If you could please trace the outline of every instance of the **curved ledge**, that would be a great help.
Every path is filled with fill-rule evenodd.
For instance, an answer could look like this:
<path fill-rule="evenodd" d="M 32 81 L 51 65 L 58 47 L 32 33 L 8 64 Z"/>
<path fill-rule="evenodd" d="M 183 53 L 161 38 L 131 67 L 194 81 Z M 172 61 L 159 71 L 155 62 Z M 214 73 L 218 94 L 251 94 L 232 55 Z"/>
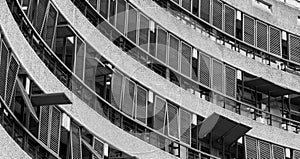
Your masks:
<path fill-rule="evenodd" d="M 22 149 L 11 137 L 5 130 L 2 126 L 1 124 L 0 127 L 0 158 L 7 158 L 5 159 L 12 158 L 12 159 L 14 158 L 31 159 L 31 157 L 25 152 Z"/>
<path fill-rule="evenodd" d="M 59 106 L 67 113 L 103 140 L 108 143 L 122 151 L 130 155 L 145 159 L 149 158 L 158 158 L 162 157 L 167 159 L 176 158 L 176 157 L 153 146 L 131 135 L 117 127 L 101 116 L 82 101 L 60 82 L 48 69 L 39 58 L 34 51 L 27 42 L 20 31 L 9 10 L 5 1 L 0 1 L 0 10 L 2 14 L 0 16 L 0 23 L 6 36 L 8 42 L 11 46 L 12 51 L 15 52 L 18 59 L 27 72 L 31 75 L 31 77 L 38 85 L 43 91 L 47 93 L 54 92 L 64 92 L 72 100 L 73 104 L 66 106 Z M 12 157 L 15 158 L 20 158 L 18 157 Z"/>
<path fill-rule="evenodd" d="M 299 135 L 290 133 L 275 127 L 264 125 L 248 118 L 231 112 L 199 98 L 191 94 L 161 77 L 127 55 L 115 46 L 90 23 L 71 1 L 67 0 L 52 0 L 56 6 L 81 37 L 87 41 L 94 49 L 115 66 L 134 79 L 138 82 L 164 97 L 190 111 L 198 114 L 204 117 L 207 117 L 214 112 L 221 114 L 231 119 L 253 127 L 253 129 L 247 134 L 254 137 L 284 146 L 296 149 L 300 149 L 300 140 Z M 264 132 L 272 132 L 272 134 L 268 134 Z M 293 141 L 289 140 L 293 138 Z"/>

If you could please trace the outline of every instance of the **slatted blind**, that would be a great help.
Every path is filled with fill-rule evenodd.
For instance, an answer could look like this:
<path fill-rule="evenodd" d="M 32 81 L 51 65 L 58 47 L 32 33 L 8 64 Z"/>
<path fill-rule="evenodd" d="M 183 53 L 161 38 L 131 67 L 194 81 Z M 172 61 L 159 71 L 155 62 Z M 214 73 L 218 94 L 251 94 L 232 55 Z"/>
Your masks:
<path fill-rule="evenodd" d="M 39 140 L 46 145 L 48 145 L 48 139 L 49 123 L 50 111 L 50 107 L 48 106 L 41 106 L 40 109 L 40 116 L 39 133 Z"/>
<path fill-rule="evenodd" d="M 178 67 L 179 61 L 178 63 L 179 56 L 178 58 L 179 52 L 179 40 L 172 35 L 170 33 L 169 51 L 169 65 L 173 68 L 177 70 L 178 70 L 179 66 Z"/>
<path fill-rule="evenodd" d="M 248 136 L 246 136 L 245 139 L 245 145 L 246 159 L 258 159 L 258 152 L 257 145 L 258 147 L 257 140 Z"/>
<path fill-rule="evenodd" d="M 276 145 L 271 146 L 273 147 L 273 158 L 276 159 L 285 159 L 285 153 L 284 148 Z"/>
<path fill-rule="evenodd" d="M 10 54 L 7 47 L 6 46 L 3 40 L 2 42 L 1 57 L 0 68 L 1 72 L 0 75 L 0 95 L 4 101 L 5 99 L 5 95 L 7 91 L 4 89 L 6 89 L 5 87 L 6 83 L 8 63 L 9 62 Z"/>
<path fill-rule="evenodd" d="M 76 126 L 73 122 L 71 125 L 72 135 L 71 133 L 72 149 L 72 159 L 81 159 L 81 147 L 80 134 L 80 130 L 78 126 Z"/>
<path fill-rule="evenodd" d="M 257 30 L 256 35 L 257 39 L 256 43 L 257 47 L 262 49 L 266 51 L 268 51 L 268 28 L 267 24 L 264 23 L 260 21 L 257 21 Z"/>
<path fill-rule="evenodd" d="M 226 65 L 225 68 L 225 87 L 226 95 L 230 96 L 231 97 L 236 98 L 236 71 L 235 69 L 231 67 Z"/>
<path fill-rule="evenodd" d="M 188 77 L 192 76 L 191 75 L 191 63 L 192 51 L 192 47 L 184 43 L 182 43 L 182 47 L 181 62 L 181 73 L 187 76 Z"/>
<path fill-rule="evenodd" d="M 155 109 L 154 116 L 154 129 L 157 130 L 162 133 L 164 132 L 165 115 L 166 113 L 165 114 L 166 108 L 165 109 L 166 105 L 166 101 L 165 101 L 161 98 L 157 96 L 156 97 L 155 102 L 155 106 L 154 111 Z"/>
<path fill-rule="evenodd" d="M 280 30 L 275 28 L 271 26 L 269 28 L 269 40 L 270 42 L 269 51 L 274 54 L 277 55 L 281 56 L 281 34 Z"/>
<path fill-rule="evenodd" d="M 137 86 L 137 102 L 136 115 L 136 119 L 144 123 L 146 123 L 146 119 L 147 107 L 147 92 L 146 90 L 139 86 Z"/>
<path fill-rule="evenodd" d="M 200 18 L 207 22 L 211 21 L 210 20 L 210 0 L 201 0 L 200 9 Z"/>
<path fill-rule="evenodd" d="M 61 113 L 57 108 L 53 107 L 52 112 L 51 125 L 50 142 L 50 149 L 57 153 L 59 153 L 60 137 L 61 118 Z"/>
<path fill-rule="evenodd" d="M 222 30 L 222 26 L 223 22 L 222 24 L 223 16 L 223 11 L 222 2 L 218 0 L 213 0 L 213 17 L 212 15 L 213 21 L 213 25 L 218 28 Z"/>
<path fill-rule="evenodd" d="M 96 138 L 94 138 L 94 146 L 93 147 L 96 152 L 101 156 L 103 157 L 104 155 L 104 145 L 101 141 Z M 93 156 L 94 159 L 99 159 L 95 156 Z"/>
<path fill-rule="evenodd" d="M 234 9 L 231 7 L 227 5 L 225 5 L 225 15 L 224 20 L 225 18 L 224 23 L 225 25 L 224 26 L 225 32 L 233 36 L 235 36 L 235 13 L 236 13 Z"/>
<path fill-rule="evenodd" d="M 13 93 L 12 95 L 15 86 L 17 74 L 18 74 L 19 66 L 18 62 L 17 61 L 13 55 L 9 64 L 7 79 L 6 90 L 6 101 L 7 105 L 11 106 L 10 105 L 12 97 Z"/>
<path fill-rule="evenodd" d="M 210 87 L 210 70 L 211 66 L 210 61 L 210 57 L 203 54 L 200 54 L 200 70 L 199 68 L 200 72 L 199 71 L 200 79 L 200 83 L 201 83 L 209 87 Z"/>
<path fill-rule="evenodd" d="M 295 62 L 300 63 L 300 38 L 290 34 L 289 38 L 290 38 L 289 50 L 290 56 L 290 60 L 294 61 Z"/>
<path fill-rule="evenodd" d="M 271 157 L 271 145 L 268 143 L 261 141 L 259 141 L 259 155 L 261 159 L 270 159 Z"/>
<path fill-rule="evenodd" d="M 128 115 L 131 116 L 133 115 L 133 111 L 135 90 L 135 83 L 134 83 L 130 80 L 129 79 L 125 79 L 125 83 L 124 81 L 125 87 L 123 95 L 122 106 L 121 110 Z"/>
<path fill-rule="evenodd" d="M 178 108 L 175 106 L 169 103 L 168 104 L 168 120 L 169 124 L 168 122 L 169 130 L 169 135 L 173 137 L 178 138 L 179 133 L 178 132 Z"/>
<path fill-rule="evenodd" d="M 213 89 L 218 91 L 223 92 L 223 67 L 222 63 L 216 60 L 213 60 L 213 76 L 212 87 Z"/>
<path fill-rule="evenodd" d="M 255 20 L 249 16 L 245 14 L 244 14 L 243 18 L 244 16 L 243 30 L 244 36 L 243 38 L 245 42 L 249 44 L 254 45 L 255 25 L 254 27 L 255 23 Z"/>
<path fill-rule="evenodd" d="M 300 159 L 300 151 L 298 151 L 294 150 L 293 153 L 293 159 Z"/>
<path fill-rule="evenodd" d="M 121 97 L 122 91 L 122 81 L 123 77 L 120 73 L 116 71 L 113 75 L 112 80 L 112 88 L 111 99 L 111 103 L 114 107 L 119 108 L 120 108 Z"/>
<path fill-rule="evenodd" d="M 188 112 L 182 109 L 180 109 L 180 140 L 185 143 L 189 145 L 190 145 L 191 139 L 191 114 Z"/>

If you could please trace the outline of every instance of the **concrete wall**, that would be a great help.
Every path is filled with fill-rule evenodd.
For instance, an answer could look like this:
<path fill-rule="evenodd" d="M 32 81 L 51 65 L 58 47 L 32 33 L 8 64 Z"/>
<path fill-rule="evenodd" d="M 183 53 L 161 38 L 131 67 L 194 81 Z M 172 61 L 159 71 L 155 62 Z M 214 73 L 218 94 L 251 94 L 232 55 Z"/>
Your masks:
<path fill-rule="evenodd" d="M 14 53 L 15 53 L 21 64 L 32 78 L 44 92 L 48 93 L 55 92 L 65 92 L 72 101 L 73 105 L 61 105 L 60 107 L 76 120 L 99 137 L 99 138 L 130 155 L 143 159 L 164 158 L 169 159 L 176 158 L 176 157 L 149 144 L 133 136 L 114 125 L 94 111 L 64 86 L 48 69 L 39 58 L 27 42 L 20 31 L 9 10 L 5 0 L 0 0 L 0 23 L 3 29 L 4 34 Z M 0 150 L 5 150 L 6 148 L 1 146 L 0 142 Z M 0 141 L 3 137 L 0 131 Z M 21 157 L 13 157 L 16 158 L 23 158 Z M 16 154 L 18 149 L 16 149 Z"/>
<path fill-rule="evenodd" d="M 291 133 L 278 128 L 262 124 L 252 120 L 252 119 L 245 117 L 224 109 L 204 100 L 200 99 L 166 80 L 144 66 L 127 55 L 115 46 L 98 31 L 81 13 L 69 0 L 53 0 L 56 6 L 77 32 L 88 43 L 95 48 L 95 50 L 119 69 L 132 78 L 155 92 L 192 112 L 194 112 L 206 118 L 214 112 L 221 114 L 231 119 L 253 127 L 247 134 L 252 136 L 284 146 L 297 149 L 300 149 L 300 139 L 298 134 Z M 161 17 L 164 17 L 166 13 L 154 9 L 150 15 L 155 17 L 154 12 L 158 15 L 162 14 Z M 223 48 L 223 47 L 206 42 L 208 45 L 207 50 L 209 46 L 215 46 L 219 49 Z M 245 62 L 250 62 L 254 60 L 244 58 Z M 264 66 L 259 66 L 264 68 L 266 72 L 271 70 Z M 182 36 L 190 35 L 194 32 L 189 32 L 189 30 L 183 30 L 190 33 Z M 175 18 L 163 19 L 167 21 Z M 229 57 L 225 57 L 221 54 L 224 59 L 230 58 Z M 238 57 L 232 55 L 237 60 L 238 62 Z M 143 4 L 137 3 L 138 7 Z M 177 22 L 173 27 L 179 29 L 176 26 Z M 204 39 L 201 42 L 209 41 Z M 255 69 L 260 68 L 257 65 Z M 228 54 L 232 53 L 227 50 Z M 147 10 L 147 14 L 151 10 Z M 198 41 L 197 37 L 194 41 Z M 248 64 L 250 68 L 252 64 Z M 176 34 L 181 36 L 181 33 Z M 163 18 L 158 19 L 162 20 Z"/>

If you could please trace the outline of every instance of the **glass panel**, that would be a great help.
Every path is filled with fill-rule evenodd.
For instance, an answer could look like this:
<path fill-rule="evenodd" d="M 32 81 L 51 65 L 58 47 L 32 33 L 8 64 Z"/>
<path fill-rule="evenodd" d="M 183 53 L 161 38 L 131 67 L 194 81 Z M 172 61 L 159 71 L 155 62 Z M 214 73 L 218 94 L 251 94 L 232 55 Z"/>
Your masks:
<path fill-rule="evenodd" d="M 181 141 L 187 143 L 185 144 L 190 144 L 191 136 L 191 114 L 188 112 L 181 109 L 180 112 L 180 139 Z"/>
<path fill-rule="evenodd" d="M 191 0 L 182 0 L 182 7 L 189 11 L 191 11 Z"/>
<path fill-rule="evenodd" d="M 115 19 L 116 5 L 116 0 L 110 0 L 110 11 L 109 15 L 110 13 L 109 18 L 109 22 L 113 25 L 115 25 Z"/>
<path fill-rule="evenodd" d="M 129 5 L 128 18 L 128 23 L 127 36 L 132 42 L 136 43 L 136 39 L 137 25 L 137 12 L 133 7 Z"/>
<path fill-rule="evenodd" d="M 166 52 L 167 48 L 166 50 L 167 40 L 167 32 L 161 29 L 160 28 L 159 26 L 157 29 L 157 58 L 161 60 L 162 62 L 166 62 Z"/>
<path fill-rule="evenodd" d="M 108 0 L 101 0 L 100 3 L 100 13 L 104 18 L 108 18 L 108 3 L 109 5 Z"/>
<path fill-rule="evenodd" d="M 84 59 L 85 47 L 85 43 L 83 43 L 78 37 L 77 39 L 77 43 L 76 58 L 75 70 L 75 74 L 81 79 L 83 79 L 83 73 Z"/>
<path fill-rule="evenodd" d="M 166 102 L 161 98 L 156 96 L 155 102 L 155 106 L 154 123 L 154 129 L 159 131 L 159 132 L 163 133 L 164 129 L 164 125 L 165 121 L 163 120 L 165 120 Z"/>
<path fill-rule="evenodd" d="M 97 11 L 97 1 L 99 0 L 89 0 L 89 2 Z"/>
<path fill-rule="evenodd" d="M 182 43 L 182 49 L 181 64 L 181 73 L 182 73 L 187 76 L 190 77 L 191 67 L 191 54 L 192 48 L 184 43 Z"/>
<path fill-rule="evenodd" d="M 178 111 L 177 107 L 169 103 L 168 104 L 168 117 L 169 135 L 174 137 L 177 138 L 178 138 Z"/>
<path fill-rule="evenodd" d="M 149 20 L 144 16 L 140 14 L 140 27 L 139 42 L 139 46 L 145 50 L 148 51 L 149 35 Z"/>
<path fill-rule="evenodd" d="M 80 159 L 81 157 L 81 148 L 80 135 L 80 131 L 79 127 L 78 127 L 74 124 L 72 122 L 71 126 L 72 134 L 72 158 L 75 159 Z"/>
<path fill-rule="evenodd" d="M 48 0 L 40 0 L 38 6 L 38 8 L 36 18 L 36 24 L 34 25 L 38 33 L 42 32 L 41 31 L 42 26 L 45 16 L 46 9 L 48 4 Z"/>
<path fill-rule="evenodd" d="M 143 87 L 137 86 L 137 102 L 136 115 L 136 119 L 144 123 L 146 123 L 146 118 L 147 102 L 147 91 L 142 88 Z"/>
<path fill-rule="evenodd" d="M 53 7 L 51 4 L 50 7 L 49 12 L 45 27 L 44 28 L 42 35 L 43 38 L 50 48 L 54 47 L 53 46 L 54 33 L 56 26 L 57 16 L 57 12 Z"/>
<path fill-rule="evenodd" d="M 198 81 L 198 75 L 199 69 L 198 71 L 199 66 L 198 59 L 199 55 L 198 57 L 198 51 L 194 49 L 193 51 L 192 64 L 192 79 L 196 81 Z"/>
<path fill-rule="evenodd" d="M 135 83 L 134 83 L 131 81 L 127 79 L 125 79 L 125 87 L 123 95 L 122 107 L 122 111 L 128 115 L 131 116 L 133 115 L 133 108 L 134 104 L 133 106 L 135 99 Z"/>
<path fill-rule="evenodd" d="M 170 35 L 169 53 L 169 65 L 173 68 L 177 70 L 178 70 L 179 66 L 178 68 L 179 61 L 178 63 L 179 47 L 179 40 L 172 35 Z"/>
<path fill-rule="evenodd" d="M 111 104 L 117 108 L 121 107 L 120 106 L 120 102 L 122 90 L 122 79 L 123 77 L 120 73 L 116 72 L 115 72 L 112 78 L 112 91 L 111 100 Z"/>
<path fill-rule="evenodd" d="M 199 16 L 199 0 L 193 0 L 193 2 L 192 13 L 197 16 Z"/>
<path fill-rule="evenodd" d="M 35 24 L 37 7 L 37 0 L 30 0 L 30 3 L 28 15 L 29 20 L 33 23 L 31 24 Z"/>
<path fill-rule="evenodd" d="M 116 26 L 118 30 L 122 33 L 124 33 L 125 23 L 125 17 L 126 11 L 125 13 L 126 7 L 126 2 L 123 0 L 118 0 L 117 5 L 117 22 Z"/>

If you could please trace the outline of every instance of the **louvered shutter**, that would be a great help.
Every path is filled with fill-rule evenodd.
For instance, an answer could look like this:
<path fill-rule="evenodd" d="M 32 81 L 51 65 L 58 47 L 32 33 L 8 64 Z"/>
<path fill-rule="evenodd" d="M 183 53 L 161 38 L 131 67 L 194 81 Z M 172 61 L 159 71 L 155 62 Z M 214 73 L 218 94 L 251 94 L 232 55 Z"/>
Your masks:
<path fill-rule="evenodd" d="M 40 116 L 39 133 L 39 140 L 46 145 L 48 145 L 48 141 L 49 137 L 48 139 L 49 131 L 49 125 L 50 111 L 50 107 L 48 106 L 41 106 L 40 109 Z"/>
<path fill-rule="evenodd" d="M 248 136 L 246 136 L 245 139 L 245 145 L 246 159 L 258 159 L 258 152 L 257 145 L 258 147 L 257 140 Z"/>
<path fill-rule="evenodd" d="M 178 138 L 178 108 L 175 106 L 169 103 L 168 104 L 168 120 L 169 124 L 168 122 L 169 130 L 169 135 L 173 137 Z"/>
<path fill-rule="evenodd" d="M 255 23 L 254 19 L 249 16 L 245 14 L 244 15 L 243 31 L 244 35 L 243 33 L 244 37 L 243 38 L 245 42 L 249 44 L 254 45 L 255 25 L 254 27 Z"/>
<path fill-rule="evenodd" d="M 257 21 L 257 31 L 256 35 L 257 39 L 256 43 L 257 47 L 263 50 L 268 51 L 268 28 L 267 24 L 260 22 L 262 21 Z"/>
<path fill-rule="evenodd" d="M 270 159 L 271 157 L 271 145 L 268 143 L 261 141 L 259 141 L 259 153 L 260 159 Z"/>
<path fill-rule="evenodd" d="M 229 35 L 235 36 L 235 15 L 236 11 L 234 10 L 235 9 L 227 5 L 225 5 L 225 15 L 224 19 L 226 20 L 224 20 L 225 26 L 224 24 L 225 29 L 224 29 L 226 33 L 231 34 Z"/>
<path fill-rule="evenodd" d="M 227 95 L 234 98 L 236 97 L 236 71 L 235 69 L 231 67 L 226 65 L 225 68 L 225 87 L 226 95 Z"/>
<path fill-rule="evenodd" d="M 272 151 L 273 149 L 273 158 L 276 159 L 285 159 L 285 153 L 284 148 L 276 145 L 271 146 L 273 147 Z"/>
<path fill-rule="evenodd" d="M 180 109 L 180 140 L 185 143 L 189 145 L 190 145 L 191 139 L 191 114 L 188 112 L 184 110 Z"/>
<path fill-rule="evenodd" d="M 211 66 L 210 61 L 210 57 L 203 54 L 200 54 L 200 74 L 199 72 L 200 78 L 200 83 L 201 83 L 209 87 L 210 87 L 210 68 Z"/>
<path fill-rule="evenodd" d="M 51 126 L 51 131 L 50 136 L 51 134 L 50 141 L 50 150 L 51 148 L 54 152 L 59 153 L 60 136 L 61 120 L 61 113 L 57 108 L 53 107 L 52 111 Z"/>
<path fill-rule="evenodd" d="M 6 92 L 6 102 L 8 106 L 10 106 L 12 97 L 13 93 L 12 95 L 15 86 L 17 74 L 18 74 L 19 66 L 18 62 L 17 61 L 14 56 L 12 56 L 9 65 L 7 77 Z"/>
<path fill-rule="evenodd" d="M 5 99 L 5 95 L 7 91 L 5 90 L 6 88 L 6 84 L 7 72 L 8 64 L 10 56 L 10 51 L 9 53 L 8 49 L 5 44 L 3 40 L 2 42 L 1 56 L 0 69 L 1 70 L 0 77 L 0 95 L 4 101 Z"/>
<path fill-rule="evenodd" d="M 223 67 L 222 63 L 216 60 L 213 60 L 213 80 L 212 87 L 215 91 L 216 90 L 220 92 L 223 92 Z"/>
<path fill-rule="evenodd" d="M 300 151 L 298 151 L 294 150 L 293 153 L 293 159 L 300 159 Z"/>
<path fill-rule="evenodd" d="M 80 134 L 80 130 L 78 126 L 77 126 L 73 123 L 71 124 L 71 128 L 72 134 L 71 134 L 72 150 L 72 159 L 81 159 L 81 147 Z"/>
<path fill-rule="evenodd" d="M 210 22 L 210 0 L 201 0 L 200 13 L 200 18 L 207 22 Z"/>
<path fill-rule="evenodd" d="M 290 60 L 295 62 L 300 63 L 300 38 L 296 36 L 290 34 L 289 38 L 290 38 L 289 50 L 290 56 Z"/>
<path fill-rule="evenodd" d="M 223 16 L 223 11 L 222 2 L 218 0 L 213 0 L 213 25 L 218 28 L 222 30 L 222 28 L 223 22 L 222 24 Z"/>
<path fill-rule="evenodd" d="M 270 39 L 269 49 L 270 53 L 280 56 L 281 56 L 281 34 L 280 30 L 275 28 L 271 26 L 269 28 L 269 41 Z"/>

